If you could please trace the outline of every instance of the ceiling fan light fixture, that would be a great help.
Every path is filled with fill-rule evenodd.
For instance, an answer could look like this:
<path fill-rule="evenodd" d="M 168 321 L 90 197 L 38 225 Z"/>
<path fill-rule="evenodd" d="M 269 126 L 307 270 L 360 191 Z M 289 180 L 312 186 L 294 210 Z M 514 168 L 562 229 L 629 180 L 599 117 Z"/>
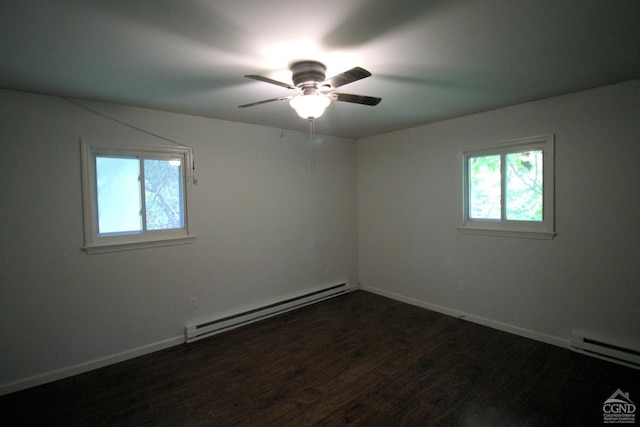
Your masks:
<path fill-rule="evenodd" d="M 327 96 L 319 94 L 301 94 L 294 97 L 289 101 L 291 106 L 301 118 L 308 119 L 314 119 L 320 117 L 330 103 L 330 100 Z"/>
<path fill-rule="evenodd" d="M 291 106 L 302 119 L 314 119 L 321 116 L 332 100 L 364 105 L 375 106 L 380 102 L 382 98 L 342 93 L 333 93 L 334 89 L 370 76 L 370 72 L 360 67 L 356 67 L 327 79 L 325 75 L 326 67 L 320 62 L 307 60 L 295 62 L 291 66 L 293 84 L 283 82 L 259 75 L 245 75 L 247 78 L 279 86 L 291 90 L 295 90 L 298 94 L 291 96 L 283 96 L 238 106 L 242 108 L 249 107 L 277 101 L 289 100 Z"/>

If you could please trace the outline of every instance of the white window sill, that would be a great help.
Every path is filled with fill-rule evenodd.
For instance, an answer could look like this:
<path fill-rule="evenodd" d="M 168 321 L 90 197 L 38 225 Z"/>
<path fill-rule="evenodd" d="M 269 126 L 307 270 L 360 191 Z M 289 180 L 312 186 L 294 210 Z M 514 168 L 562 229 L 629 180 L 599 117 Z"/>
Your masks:
<path fill-rule="evenodd" d="M 474 228 L 464 227 L 457 227 L 458 231 L 463 234 L 468 234 L 483 235 L 505 237 L 540 239 L 549 240 L 553 239 L 556 234 L 555 232 L 543 231 L 513 230 Z"/>
<path fill-rule="evenodd" d="M 185 237 L 159 240 L 109 244 L 103 245 L 95 245 L 82 247 L 87 254 L 95 254 L 142 249 L 177 245 L 190 244 L 195 242 L 197 236 L 188 236 L 190 237 Z"/>

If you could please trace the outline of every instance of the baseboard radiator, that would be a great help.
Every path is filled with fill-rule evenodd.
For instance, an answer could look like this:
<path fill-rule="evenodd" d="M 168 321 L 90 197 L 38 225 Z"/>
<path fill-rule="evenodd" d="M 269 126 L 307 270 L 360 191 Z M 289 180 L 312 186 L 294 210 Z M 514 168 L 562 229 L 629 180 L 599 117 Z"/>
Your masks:
<path fill-rule="evenodd" d="M 185 328 L 186 339 L 187 343 L 201 339 L 245 325 L 290 311 L 299 308 L 350 292 L 348 283 L 341 283 L 280 301 L 253 309 L 229 316 L 203 321 L 197 323 L 187 324 Z"/>
<path fill-rule="evenodd" d="M 597 357 L 624 365 L 640 369 L 640 351 L 635 350 L 584 336 L 580 334 L 572 334 L 570 342 L 571 349 L 578 352 Z"/>

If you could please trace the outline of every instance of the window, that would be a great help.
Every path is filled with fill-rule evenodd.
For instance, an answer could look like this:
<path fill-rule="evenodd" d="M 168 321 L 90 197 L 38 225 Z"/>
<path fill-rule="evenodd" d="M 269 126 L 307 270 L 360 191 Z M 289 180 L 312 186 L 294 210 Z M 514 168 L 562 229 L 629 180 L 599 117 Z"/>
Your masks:
<path fill-rule="evenodd" d="M 545 238 L 550 239 L 554 237 L 554 171 L 553 160 L 554 141 L 553 136 L 540 136 L 510 141 L 485 148 L 465 151 L 461 153 L 462 185 L 462 204 L 459 231 L 480 234 L 490 234 L 517 237 Z"/>
<path fill-rule="evenodd" d="M 85 244 L 84 250 L 89 253 L 95 253 L 188 243 L 193 242 L 195 238 L 189 229 L 189 181 L 186 174 L 192 164 L 190 147 L 168 147 L 109 145 L 83 142 L 81 146 L 83 160 L 82 165 Z"/>

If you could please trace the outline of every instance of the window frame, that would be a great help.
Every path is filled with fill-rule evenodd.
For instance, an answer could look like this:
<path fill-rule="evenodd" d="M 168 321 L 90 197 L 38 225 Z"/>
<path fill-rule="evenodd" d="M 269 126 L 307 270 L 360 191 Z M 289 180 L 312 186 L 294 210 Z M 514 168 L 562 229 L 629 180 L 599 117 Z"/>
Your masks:
<path fill-rule="evenodd" d="M 478 148 L 465 149 L 459 152 L 459 176 L 461 180 L 459 202 L 459 219 L 458 230 L 462 233 L 543 239 L 551 239 L 555 236 L 554 197 L 554 144 L 554 135 L 543 135 L 505 141 Z M 543 158 L 543 221 L 519 221 L 506 219 L 504 205 L 501 209 L 501 220 L 491 220 L 473 219 L 469 217 L 469 186 L 468 159 L 472 157 L 495 155 L 500 155 L 502 160 L 506 154 L 536 150 L 541 150 Z M 504 177 L 503 161 L 501 167 L 501 204 L 503 204 L 506 184 Z"/>
<path fill-rule="evenodd" d="M 190 147 L 182 146 L 165 146 L 103 143 L 92 141 L 81 141 L 82 196 L 83 206 L 84 234 L 84 245 L 82 249 L 89 254 L 101 253 L 193 243 L 195 238 L 191 216 L 191 206 L 192 190 L 189 172 L 193 163 L 192 151 Z M 129 234 L 113 233 L 99 235 L 98 230 L 96 159 L 98 155 L 106 155 L 161 159 L 166 158 L 181 158 L 183 166 L 182 170 L 184 211 L 182 228 L 161 230 L 147 230 L 144 226 L 142 232 Z M 144 189 L 141 197 L 144 198 Z"/>

